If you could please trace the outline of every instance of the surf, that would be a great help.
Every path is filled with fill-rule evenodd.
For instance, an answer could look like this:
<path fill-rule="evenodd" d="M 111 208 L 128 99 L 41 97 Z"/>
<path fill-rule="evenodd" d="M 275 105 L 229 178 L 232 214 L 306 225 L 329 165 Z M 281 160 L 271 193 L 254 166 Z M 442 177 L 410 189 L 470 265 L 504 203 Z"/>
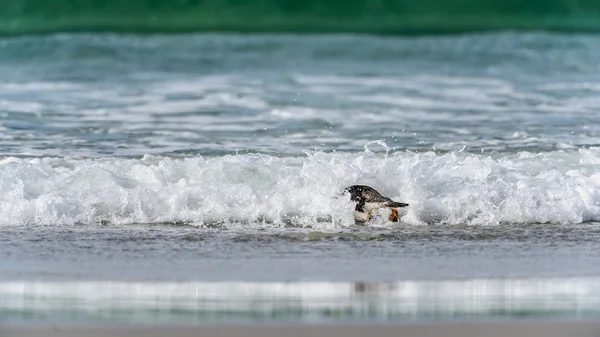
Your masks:
<path fill-rule="evenodd" d="M 431 224 L 465 224 L 477 226 L 492 226 L 507 223 L 548 223 L 571 224 L 600 221 L 600 175 L 596 168 L 600 161 L 600 147 L 573 151 L 529 152 L 483 154 L 456 152 L 439 153 L 402 151 L 388 154 L 315 152 L 304 156 L 280 157 L 257 154 L 177 158 L 147 155 L 140 158 L 3 157 L 0 161 L 0 226 L 21 226 L 26 225 L 61 226 L 111 223 L 115 224 L 181 222 L 196 226 L 219 223 L 223 226 L 251 228 L 290 226 L 320 228 L 340 228 L 354 226 L 353 203 L 340 193 L 344 187 L 359 183 L 372 186 L 386 196 L 410 204 L 402 218 L 403 224 L 415 226 Z"/>

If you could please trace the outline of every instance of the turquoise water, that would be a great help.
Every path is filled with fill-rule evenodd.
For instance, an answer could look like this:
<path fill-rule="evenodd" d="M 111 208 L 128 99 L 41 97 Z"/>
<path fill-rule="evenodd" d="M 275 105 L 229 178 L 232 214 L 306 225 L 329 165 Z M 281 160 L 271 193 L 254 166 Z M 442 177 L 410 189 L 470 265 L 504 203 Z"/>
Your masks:
<path fill-rule="evenodd" d="M 411 203 L 404 221 L 412 225 L 435 224 L 580 223 L 600 221 L 597 166 L 600 156 L 600 119 L 597 113 L 599 37 L 582 35 L 500 33 L 441 37 L 402 38 L 341 35 L 296 36 L 290 35 L 177 35 L 141 36 L 102 34 L 33 36 L 0 39 L 0 156 L 1 225 L 6 226 L 182 222 L 197 225 L 233 224 L 253 227 L 290 225 L 335 228 L 353 224 L 350 203 L 339 196 L 342 188 L 355 183 L 368 183 L 389 196 Z"/>
<path fill-rule="evenodd" d="M 245 1 L 223 0 L 185 0 L 179 1 L 157 0 L 133 0 L 125 2 L 116 0 L 97 0 L 79 1 L 57 0 L 51 3 L 40 0 L 5 0 L 0 5 L 0 34 L 11 35 L 73 31 L 129 33 L 216 32 L 233 32 L 360 33 L 417 35 L 509 30 L 535 31 L 544 30 L 575 32 L 597 32 L 600 28 L 600 6 L 596 1 L 586 0 L 575 1 L 561 0 L 505 1 L 455 0 L 451 1 L 433 0 L 414 1 L 410 0 L 327 0 L 323 1 L 309 0 L 292 2 L 284 0 Z"/>

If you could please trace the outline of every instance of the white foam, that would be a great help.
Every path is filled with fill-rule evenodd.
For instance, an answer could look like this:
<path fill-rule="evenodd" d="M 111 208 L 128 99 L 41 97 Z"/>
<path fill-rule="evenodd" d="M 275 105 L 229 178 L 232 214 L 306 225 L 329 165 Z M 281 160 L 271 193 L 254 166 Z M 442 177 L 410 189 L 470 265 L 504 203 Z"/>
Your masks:
<path fill-rule="evenodd" d="M 600 159 L 600 148 L 566 152 L 499 154 L 452 152 L 446 154 L 401 152 L 385 154 L 380 151 L 349 154 L 316 152 L 305 157 L 275 157 L 256 154 L 207 158 L 199 157 L 178 159 L 149 156 L 139 159 L 104 158 L 88 159 L 64 158 L 24 158 L 6 157 L 0 161 L 0 226 L 12 226 L 29 224 L 48 225 L 90 224 L 106 221 L 119 224 L 173 221 L 187 221 L 197 225 L 219 224 L 252 228 L 290 224 L 323 228 L 334 228 L 353 225 L 352 205 L 347 197 L 341 197 L 340 191 L 346 186 L 357 183 L 371 185 L 387 196 L 411 204 L 402 220 L 407 224 L 420 225 L 427 223 L 493 225 L 507 222 L 522 223 L 556 223 L 571 224 L 600 220 L 600 174 L 597 169 Z M 373 224 L 386 225 L 385 213 Z"/>

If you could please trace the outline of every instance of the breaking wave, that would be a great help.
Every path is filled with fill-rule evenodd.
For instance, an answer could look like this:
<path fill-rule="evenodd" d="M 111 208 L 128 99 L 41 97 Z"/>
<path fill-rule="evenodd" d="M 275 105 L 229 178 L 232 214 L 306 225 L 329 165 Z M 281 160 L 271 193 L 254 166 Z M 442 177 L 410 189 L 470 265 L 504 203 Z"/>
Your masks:
<path fill-rule="evenodd" d="M 408 225 L 445 224 L 493 225 L 504 223 L 552 223 L 573 224 L 600 220 L 600 147 L 570 151 L 477 154 L 461 152 L 401 152 L 385 155 L 369 152 L 348 154 L 316 152 L 302 157 L 277 157 L 258 154 L 211 157 L 171 158 L 146 155 L 142 158 L 28 158 L 6 157 L 0 160 L 0 226 L 39 225 L 54 226 L 103 223 L 126 224 L 137 223 L 182 222 L 199 226 L 215 225 L 253 228 L 290 226 L 328 228 L 353 226 L 352 203 L 341 192 L 344 187 L 356 183 L 371 185 L 387 196 L 410 204 L 401 221 Z M 385 217 L 382 213 L 373 223 L 385 226 Z"/>

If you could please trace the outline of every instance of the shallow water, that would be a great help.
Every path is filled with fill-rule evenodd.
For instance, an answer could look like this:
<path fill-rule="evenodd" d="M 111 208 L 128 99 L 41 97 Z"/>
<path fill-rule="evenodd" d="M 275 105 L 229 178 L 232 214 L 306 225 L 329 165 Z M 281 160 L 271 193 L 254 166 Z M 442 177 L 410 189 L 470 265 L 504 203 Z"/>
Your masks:
<path fill-rule="evenodd" d="M 402 224 L 396 229 L 355 227 L 326 231 L 302 229 L 251 230 L 245 229 L 198 229 L 193 227 L 148 225 L 60 228 L 2 230 L 0 280 L 25 279 L 63 281 L 73 279 L 93 280 L 202 281 L 371 281 L 483 278 L 590 276 L 600 273 L 596 261 L 600 251 L 600 227 L 596 224 L 571 226 L 545 225 L 476 227 L 454 226 L 417 227 Z"/>

